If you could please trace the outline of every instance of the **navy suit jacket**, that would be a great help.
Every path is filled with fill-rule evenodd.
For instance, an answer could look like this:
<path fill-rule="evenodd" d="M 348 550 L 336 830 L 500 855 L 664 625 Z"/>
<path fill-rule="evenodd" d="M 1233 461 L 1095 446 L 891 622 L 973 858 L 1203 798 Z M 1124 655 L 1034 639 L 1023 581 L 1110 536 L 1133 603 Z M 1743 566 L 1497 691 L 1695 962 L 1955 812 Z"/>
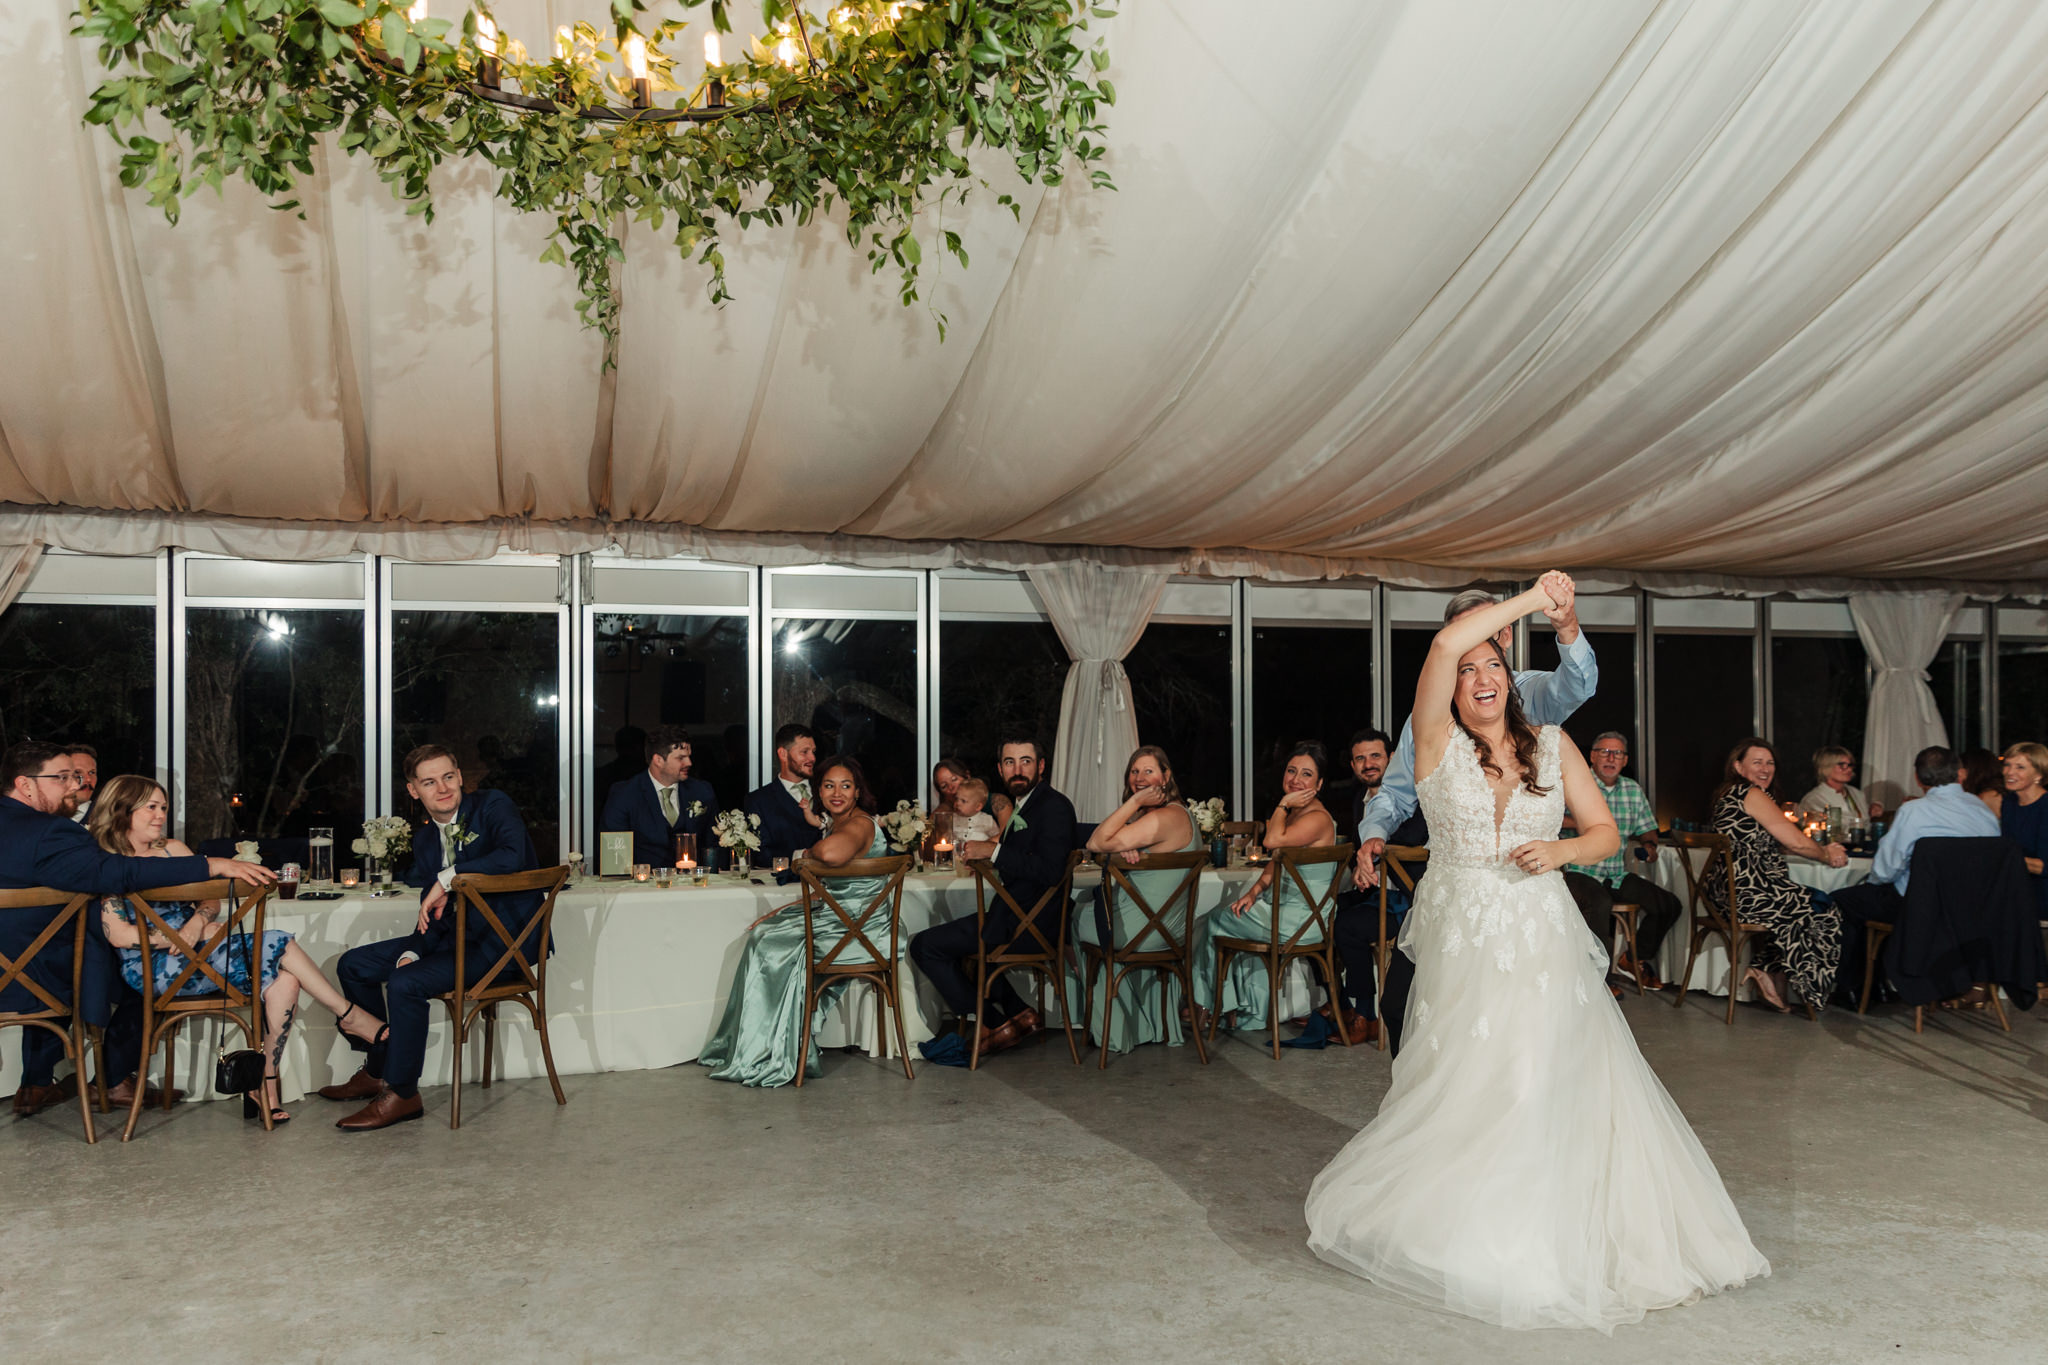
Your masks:
<path fill-rule="evenodd" d="M 537 869 L 539 861 L 522 816 L 509 796 L 493 789 L 464 795 L 455 820 L 469 837 L 456 852 L 454 869 L 457 874 L 501 875 Z M 413 863 L 409 883 L 420 888 L 422 901 L 443 870 L 440 828 L 430 819 L 415 829 L 412 838 Z M 515 938 L 543 904 L 544 892 L 532 891 L 491 895 L 486 900 Z M 486 969 L 506 947 L 481 913 L 466 906 L 466 941 L 488 956 L 479 966 Z M 451 890 L 449 902 L 422 937 L 421 952 L 453 950 L 452 909 L 460 903 Z M 530 939 L 521 944 L 530 959 L 535 946 Z"/>
<path fill-rule="evenodd" d="M 1024 910 L 1029 911 L 1037 898 L 1063 878 L 1067 859 L 1078 843 L 1076 813 L 1068 797 L 1043 783 L 1030 792 L 1022 810 L 1023 828 L 1007 830 L 992 861 L 1006 888 Z"/>
<path fill-rule="evenodd" d="M 633 862 L 654 865 L 673 865 L 675 861 L 674 835 L 688 832 L 696 836 L 699 864 L 715 869 L 718 849 L 712 826 L 718 813 L 716 795 L 708 782 L 691 777 L 676 784 L 677 824 L 669 826 L 652 779 L 644 772 L 612 785 L 604 805 L 600 826 L 603 831 L 631 831 L 634 839 Z M 694 818 L 689 813 L 693 803 L 702 803 L 702 813 Z"/>
<path fill-rule="evenodd" d="M 41 886 L 107 896 L 208 880 L 208 860 L 198 856 L 166 858 L 120 856 L 101 850 L 85 827 L 64 816 L 42 813 L 10 796 L 0 797 L 0 889 L 15 890 Z M 79 1011 L 89 1024 L 103 1025 L 108 1019 L 108 1003 L 118 984 L 118 959 L 100 934 L 98 913 L 88 910 L 87 956 Z M 0 911 L 0 950 L 12 960 L 25 951 L 63 906 L 57 905 Z M 37 958 L 29 973 L 61 999 L 70 996 L 71 939 L 67 933 L 52 941 Z M 34 1011 L 44 1004 L 18 984 L 0 996 L 0 1009 Z"/>
<path fill-rule="evenodd" d="M 758 856 L 766 862 L 779 857 L 792 857 L 796 850 L 810 848 L 821 836 L 821 831 L 807 821 L 801 807 L 778 779 L 748 794 L 744 802 L 745 813 L 760 816 L 759 836 L 762 841 Z"/>

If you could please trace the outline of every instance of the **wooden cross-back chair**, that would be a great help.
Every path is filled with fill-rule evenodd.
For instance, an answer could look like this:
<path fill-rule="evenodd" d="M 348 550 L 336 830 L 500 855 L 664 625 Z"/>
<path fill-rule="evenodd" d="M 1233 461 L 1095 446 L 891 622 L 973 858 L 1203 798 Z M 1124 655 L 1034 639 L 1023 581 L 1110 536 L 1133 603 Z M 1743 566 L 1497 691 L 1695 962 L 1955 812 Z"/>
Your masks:
<path fill-rule="evenodd" d="M 1075 873 L 1088 854 L 1076 849 L 1068 858 L 1062 876 L 1026 911 L 1004 886 L 990 859 L 973 859 L 965 864 L 976 880 L 976 1023 L 970 1051 L 969 1070 L 978 1069 L 984 1035 L 989 987 L 1007 970 L 1025 970 L 1032 974 L 1038 986 L 1039 1012 L 1043 1016 L 1046 984 L 1050 982 L 1062 1016 L 1062 1022 L 1073 1061 L 1080 1064 L 1065 984 L 1065 961 L 1061 946 L 1067 941 L 1067 922 Z M 990 893 L 1008 908 L 1019 926 L 1007 941 L 992 946 L 985 937 Z"/>
<path fill-rule="evenodd" d="M 1718 937 L 1726 944 L 1729 957 L 1726 1024 L 1734 1024 L 1743 947 L 1750 938 L 1771 932 L 1767 925 L 1745 921 L 1740 912 L 1730 838 L 1722 833 L 1677 831 L 1667 837 L 1678 848 L 1688 887 L 1687 905 L 1689 945 L 1686 961 L 1679 980 L 1674 1007 L 1682 1007 L 1695 963 L 1706 940 Z M 1726 898 L 1719 907 L 1706 893 L 1709 886 L 1719 886 Z M 1803 1002 L 1810 1018 L 1818 1018 L 1811 1000 Z M 1697 868 L 1691 851 L 1702 850 L 1705 857 Z"/>
<path fill-rule="evenodd" d="M 1376 968 L 1375 1001 L 1383 999 L 1388 970 L 1394 948 L 1393 938 L 1389 934 L 1388 894 L 1391 883 L 1397 879 L 1410 898 L 1411 912 L 1421 868 L 1428 862 L 1428 846 L 1388 845 L 1382 848 L 1378 886 L 1378 929 L 1375 947 Z M 1382 1016 L 1380 1032 L 1376 1044 L 1379 1050 L 1388 1048 L 1389 1026 Z"/>
<path fill-rule="evenodd" d="M 1251 836 L 1255 838 L 1263 833 L 1263 823 L 1258 821 L 1224 821 L 1219 827 L 1219 833 L 1226 838 L 1241 835 Z"/>
<path fill-rule="evenodd" d="M 1106 992 L 1098 1069 L 1106 1069 L 1117 993 L 1122 980 L 1134 972 L 1151 971 L 1159 977 L 1163 1026 L 1170 1025 L 1171 1002 L 1169 982 L 1178 981 L 1195 1020 L 1191 959 L 1196 894 L 1201 871 L 1210 865 L 1206 850 L 1148 855 L 1132 865 L 1117 854 L 1095 855 L 1103 870 L 1102 890 L 1109 943 L 1077 942 L 1084 971 L 1084 1018 L 1093 1025 L 1094 965 L 1102 966 Z M 1155 948 L 1118 947 L 1114 942 L 1117 930 L 1116 897 L 1128 896 L 1147 921 L 1131 939 L 1140 944 L 1157 937 L 1167 946 Z M 1149 871 L 1183 871 L 1182 879 L 1156 909 L 1129 879 L 1130 875 Z M 1199 1021 L 1191 1022 L 1189 1030 L 1203 1065 L 1209 1061 Z M 1171 926 L 1178 906 L 1179 932 Z"/>
<path fill-rule="evenodd" d="M 554 912 L 559 893 L 569 873 L 565 865 L 499 875 L 463 874 L 453 878 L 449 888 L 456 903 L 449 912 L 457 915 L 455 989 L 440 995 L 453 1027 L 450 1128 L 460 1126 L 462 1075 L 466 1041 L 481 1017 L 483 1048 L 481 1086 L 488 1089 L 494 1081 L 494 1046 L 498 1007 L 509 1000 L 528 1010 L 540 1042 L 545 1070 L 558 1105 L 567 1104 L 551 1051 L 546 1009 L 546 980 Z M 488 969 L 471 985 L 467 970 L 467 914 L 475 909 L 504 946 Z M 486 897 L 535 890 L 545 891 L 545 899 L 516 935 L 510 932 Z"/>
<path fill-rule="evenodd" d="M 858 859 L 824 870 L 807 861 L 800 867 L 805 948 L 804 1012 L 794 1084 L 800 1088 L 804 1082 L 817 1008 L 824 993 L 837 986 L 865 980 L 875 992 L 878 1030 L 886 1050 L 890 1020 L 893 1016 L 898 1051 L 907 1078 L 914 1079 L 903 1020 L 898 960 L 903 882 L 913 860 L 906 855 Z M 860 915 L 850 914 L 823 878 L 839 879 L 880 877 L 886 880 Z M 874 920 L 876 908 L 886 903 L 887 952 L 869 934 L 881 928 Z M 813 908 L 820 905 L 838 922 L 813 923 Z M 847 957 L 864 952 L 868 960 Z M 830 942 L 821 954 L 820 941 Z"/>
<path fill-rule="evenodd" d="M 1281 1060 L 1280 1025 L 1281 985 L 1288 967 L 1299 958 L 1320 967 L 1328 991 L 1337 1033 L 1346 1048 L 1351 1046 L 1343 1009 L 1332 930 L 1335 902 L 1355 850 L 1351 844 L 1341 842 L 1329 848 L 1280 848 L 1274 853 L 1275 875 L 1269 890 L 1272 910 L 1269 934 L 1264 940 L 1218 934 L 1213 941 L 1217 952 L 1216 1000 L 1211 1010 L 1209 1036 L 1213 1042 L 1219 1025 L 1225 976 L 1232 956 L 1259 956 L 1266 964 L 1270 987 L 1268 1014 L 1273 1058 Z M 1291 879 L 1308 908 L 1308 917 L 1285 941 L 1281 940 L 1279 908 L 1286 883 Z M 1317 896 L 1301 873 L 1302 867 L 1319 867 L 1338 863 L 1325 890 Z M 1228 914 L 1228 907 L 1217 910 L 1218 915 Z"/>
<path fill-rule="evenodd" d="M 150 1060 L 159 1042 L 164 1045 L 164 1071 L 160 1102 L 166 1112 L 172 1107 L 175 1078 L 175 1040 L 179 1029 L 193 1019 L 216 1018 L 240 1031 L 251 1049 L 265 1053 L 266 1030 L 261 975 L 265 913 L 274 888 L 250 888 L 227 878 L 130 893 L 125 899 L 132 910 L 140 941 L 143 1014 L 140 1060 L 122 1141 L 131 1140 L 143 1109 Z M 201 943 L 164 919 L 160 905 L 220 901 L 226 912 Z M 234 986 L 231 974 L 214 967 L 209 956 L 223 940 L 244 954 L 249 985 L 246 990 Z M 151 943 L 152 934 L 161 935 L 185 963 L 161 992 L 155 988 L 154 955 L 161 950 Z M 179 994 L 195 978 L 208 988 L 198 995 Z M 259 1106 L 266 1132 L 273 1127 L 271 1105 Z"/>
<path fill-rule="evenodd" d="M 96 1143 L 96 1134 L 86 1078 L 84 1026 L 80 1007 L 90 896 L 43 888 L 0 891 L 0 913 L 60 907 L 21 954 L 11 959 L 0 952 L 0 997 L 17 984 L 35 999 L 35 1008 L 0 1012 L 0 1031 L 12 1027 L 43 1030 L 57 1035 L 74 1067 L 81 1116 L 87 1143 Z M 29 972 L 36 958 L 56 942 L 71 941 L 70 1000 L 64 1000 Z M 105 1105 L 104 1067 L 98 1077 L 101 1106 Z"/>

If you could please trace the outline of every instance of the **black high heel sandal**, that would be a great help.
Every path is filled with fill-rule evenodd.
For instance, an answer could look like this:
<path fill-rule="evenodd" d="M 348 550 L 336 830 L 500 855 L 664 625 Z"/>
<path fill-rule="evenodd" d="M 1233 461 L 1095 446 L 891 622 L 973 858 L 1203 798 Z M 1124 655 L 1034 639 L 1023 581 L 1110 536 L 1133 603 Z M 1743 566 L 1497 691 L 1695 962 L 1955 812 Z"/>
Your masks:
<path fill-rule="evenodd" d="M 262 1106 L 258 1096 L 260 1092 L 244 1092 L 243 1116 L 244 1120 L 253 1120 L 262 1118 Z M 293 1116 L 279 1104 L 270 1110 L 271 1123 L 273 1127 L 290 1121 Z M 264 1081 L 274 1083 L 279 1079 L 278 1074 L 272 1073 L 265 1076 Z"/>

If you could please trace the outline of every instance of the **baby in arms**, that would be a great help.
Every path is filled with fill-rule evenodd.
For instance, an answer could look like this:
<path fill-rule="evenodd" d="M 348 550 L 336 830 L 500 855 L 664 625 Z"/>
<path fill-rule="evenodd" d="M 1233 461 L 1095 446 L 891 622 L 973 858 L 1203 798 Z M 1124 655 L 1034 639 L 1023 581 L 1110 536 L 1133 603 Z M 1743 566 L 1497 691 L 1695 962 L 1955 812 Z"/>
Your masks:
<path fill-rule="evenodd" d="M 998 827 L 994 817 L 985 810 L 989 794 L 987 783 L 970 777 L 959 785 L 953 799 L 952 839 L 956 845 L 977 841 L 993 842 L 997 839 Z"/>

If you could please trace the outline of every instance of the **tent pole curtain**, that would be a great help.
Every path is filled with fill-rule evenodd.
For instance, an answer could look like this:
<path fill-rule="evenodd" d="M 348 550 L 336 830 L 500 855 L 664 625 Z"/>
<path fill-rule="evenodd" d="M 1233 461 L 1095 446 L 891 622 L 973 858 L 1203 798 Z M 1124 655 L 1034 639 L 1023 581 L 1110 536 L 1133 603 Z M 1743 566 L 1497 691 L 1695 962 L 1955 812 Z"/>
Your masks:
<path fill-rule="evenodd" d="M 0 612 L 12 605 L 24 589 L 41 558 L 43 546 L 34 542 L 20 545 L 0 545 Z"/>
<path fill-rule="evenodd" d="M 1874 672 L 1870 690 L 1862 773 L 1869 797 L 1891 810 L 1921 792 L 1914 777 L 1914 757 L 1922 748 L 1949 743 L 1926 673 L 1963 599 L 1956 595 L 1933 593 L 1852 594 L 1847 602 Z"/>
<path fill-rule="evenodd" d="M 1121 661 L 1140 638 L 1170 577 L 1160 569 L 1112 569 L 1080 562 L 1030 569 L 1029 577 L 1072 661 L 1063 691 L 1057 744 L 1053 756 L 1051 784 L 1070 798 L 1082 822 L 1100 822 L 1123 801 L 1124 764 L 1140 740 L 1131 689 Z"/>

